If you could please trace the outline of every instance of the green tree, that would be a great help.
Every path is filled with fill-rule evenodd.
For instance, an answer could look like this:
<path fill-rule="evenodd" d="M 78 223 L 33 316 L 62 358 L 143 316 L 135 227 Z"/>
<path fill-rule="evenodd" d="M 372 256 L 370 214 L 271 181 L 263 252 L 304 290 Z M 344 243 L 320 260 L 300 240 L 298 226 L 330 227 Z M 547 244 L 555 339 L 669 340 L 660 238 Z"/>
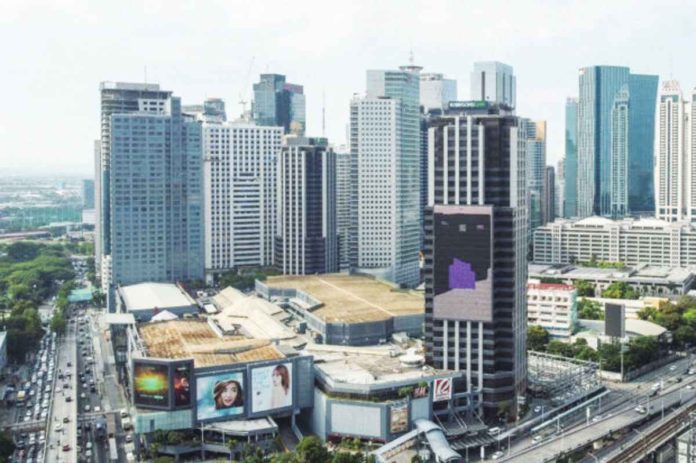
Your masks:
<path fill-rule="evenodd" d="M 532 325 L 528 327 L 527 340 L 527 349 L 529 350 L 543 352 L 549 342 L 549 332 L 542 327 L 536 325 Z"/>
<path fill-rule="evenodd" d="M 659 309 L 656 314 L 655 322 L 670 331 L 674 332 L 681 325 L 682 319 L 682 309 L 678 306 L 668 302 L 660 304 Z"/>
<path fill-rule="evenodd" d="M 574 285 L 578 292 L 578 296 L 583 297 L 594 297 L 595 293 L 594 285 L 588 281 L 582 280 L 576 280 Z"/>
<path fill-rule="evenodd" d="M 65 332 L 67 324 L 63 315 L 62 311 L 58 310 L 54 314 L 51 321 L 51 330 L 59 335 L 61 335 Z"/>
<path fill-rule="evenodd" d="M 317 436 L 307 436 L 302 439 L 297 446 L 296 451 L 299 460 L 303 463 L 325 463 L 330 460 L 329 453 L 327 449 L 323 445 Z"/>
<path fill-rule="evenodd" d="M 652 306 L 645 306 L 638 311 L 637 315 L 640 320 L 652 321 L 653 323 L 657 319 L 658 309 Z"/>
<path fill-rule="evenodd" d="M 607 286 L 607 288 L 602 292 L 602 296 L 606 298 L 621 299 L 638 299 L 639 295 L 632 287 L 625 282 L 616 281 Z"/>
<path fill-rule="evenodd" d="M 7 246 L 5 251 L 9 259 L 16 262 L 30 261 L 37 257 L 41 249 L 41 245 L 40 244 L 28 241 L 16 241 Z"/>
<path fill-rule="evenodd" d="M 591 320 L 604 320 L 604 310 L 599 302 L 583 298 L 578 301 L 578 316 L 580 319 Z"/>
<path fill-rule="evenodd" d="M 7 432 L 2 432 L 0 435 L 0 462 L 7 462 L 14 451 L 16 447 L 12 438 Z"/>
<path fill-rule="evenodd" d="M 619 372 L 621 365 L 620 349 L 618 344 L 610 343 L 602 343 L 599 347 L 597 352 L 603 369 L 608 371 Z"/>
<path fill-rule="evenodd" d="M 567 343 L 557 340 L 553 340 L 548 343 L 547 352 L 551 354 L 556 355 L 573 358 L 575 352 L 573 346 Z"/>

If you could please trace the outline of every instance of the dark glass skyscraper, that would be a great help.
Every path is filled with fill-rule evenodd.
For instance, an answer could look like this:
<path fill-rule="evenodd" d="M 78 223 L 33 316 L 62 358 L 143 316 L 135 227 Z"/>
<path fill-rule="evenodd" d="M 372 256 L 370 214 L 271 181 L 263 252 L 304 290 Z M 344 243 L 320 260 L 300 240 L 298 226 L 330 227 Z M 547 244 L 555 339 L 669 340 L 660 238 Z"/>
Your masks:
<path fill-rule="evenodd" d="M 578 122 L 577 118 L 578 102 L 577 98 L 568 98 L 566 102 L 565 111 L 565 147 L 564 170 L 564 186 L 565 190 L 564 201 L 564 216 L 568 218 L 573 217 L 577 215 L 577 173 L 578 169 L 577 150 L 577 128 Z"/>
<path fill-rule="evenodd" d="M 297 135 L 304 135 L 306 123 L 305 108 L 305 98 L 302 85 L 287 83 L 285 75 L 275 74 L 260 74 L 260 82 L 253 84 L 254 98 L 252 111 L 254 120 L 258 125 L 267 126 L 282 126 L 286 133 L 293 133 Z"/>
<path fill-rule="evenodd" d="M 450 111 L 430 121 L 429 144 L 428 207 L 425 214 L 424 266 L 426 315 L 425 322 L 427 362 L 434 367 L 465 371 L 462 381 L 455 383 L 453 401 L 442 406 L 459 411 L 482 413 L 492 419 L 503 409 L 514 417 L 517 413 L 519 400 L 526 390 L 526 318 L 527 227 L 525 151 L 526 140 L 518 131 L 519 119 L 508 111 L 499 110 L 493 105 L 485 104 L 483 109 Z"/>

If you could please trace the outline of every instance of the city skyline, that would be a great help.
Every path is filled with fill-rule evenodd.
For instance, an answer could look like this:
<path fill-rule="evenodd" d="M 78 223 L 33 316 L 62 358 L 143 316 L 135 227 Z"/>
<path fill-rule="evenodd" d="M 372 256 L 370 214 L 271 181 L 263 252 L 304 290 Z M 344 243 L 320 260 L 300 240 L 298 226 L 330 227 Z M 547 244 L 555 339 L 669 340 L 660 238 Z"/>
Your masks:
<path fill-rule="evenodd" d="M 474 61 L 496 60 L 513 66 L 517 80 L 517 112 L 531 118 L 548 120 L 548 164 L 553 164 L 563 155 L 565 98 L 576 94 L 578 68 L 603 64 L 626 66 L 637 72 L 690 82 L 696 66 L 686 60 L 675 60 L 662 51 L 687 42 L 694 34 L 687 21 L 691 7 L 664 9 L 662 5 L 635 5 L 627 9 L 623 3 L 598 6 L 546 6 L 543 20 L 525 5 L 486 5 L 467 13 L 467 40 L 454 40 L 456 28 L 445 27 L 463 22 L 465 13 L 446 8 L 420 9 L 419 14 L 401 13 L 415 8 L 390 8 L 390 3 L 372 9 L 358 3 L 332 8 L 309 2 L 282 16 L 271 15 L 272 6 L 247 6 L 245 17 L 235 17 L 233 4 L 207 4 L 205 8 L 177 3 L 149 4 L 144 10 L 134 6 L 90 5 L 69 2 L 61 5 L 15 2 L 8 7 L 1 36 L 14 45 L 6 53 L 7 82 L 2 96 L 15 111 L 4 113 L 0 120 L 0 163 L 12 173 L 80 172 L 91 173 L 90 141 L 98 131 L 93 112 L 98 96 L 93 87 L 102 80 L 158 83 L 164 88 L 176 88 L 185 105 L 204 100 L 207 96 L 225 99 L 231 120 L 241 112 L 240 95 L 249 110 L 253 84 L 261 73 L 272 72 L 286 75 L 289 81 L 303 84 L 307 102 L 307 136 L 322 136 L 322 100 L 326 109 L 326 133 L 331 143 L 344 144 L 351 94 L 361 91 L 365 69 L 390 69 L 407 62 L 410 49 L 424 72 L 440 72 L 457 82 L 459 99 L 469 99 L 470 74 Z M 38 119 L 67 121 L 67 125 L 47 124 L 45 137 L 31 137 L 30 129 Z M 154 35 L 148 18 L 154 14 L 171 33 Z M 57 80 L 72 80 L 70 92 L 55 92 Z M 498 36 L 506 37 L 514 17 L 515 39 L 492 40 Z M 325 21 L 303 25 L 301 19 L 315 14 Z M 312 40 L 320 28 L 333 31 L 320 41 Z M 210 24 L 204 35 L 194 26 L 201 21 Z M 641 35 L 630 34 L 634 24 L 641 23 Z M 11 38 L 26 36 L 18 45 Z M 647 16 L 653 19 L 649 24 L 640 20 Z M 35 110 L 40 104 L 44 108 L 39 116 Z M 609 40 L 613 47 L 602 46 Z"/>

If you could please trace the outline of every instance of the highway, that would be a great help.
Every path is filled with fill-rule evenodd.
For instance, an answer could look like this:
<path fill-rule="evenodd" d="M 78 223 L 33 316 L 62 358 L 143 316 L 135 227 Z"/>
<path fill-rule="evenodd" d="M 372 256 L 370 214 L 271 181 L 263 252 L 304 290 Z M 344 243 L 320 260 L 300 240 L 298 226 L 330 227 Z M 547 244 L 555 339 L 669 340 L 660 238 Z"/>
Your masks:
<path fill-rule="evenodd" d="M 509 453 L 498 460 L 507 462 L 542 461 L 555 458 L 560 454 L 583 447 L 591 442 L 602 439 L 610 433 L 644 421 L 647 416 L 636 412 L 635 408 L 639 403 L 649 408 L 648 414 L 657 414 L 660 418 L 663 408 L 668 413 L 670 407 L 686 402 L 696 397 L 696 375 L 687 376 L 683 374 L 690 364 L 692 358 L 686 358 L 645 375 L 633 382 L 609 386 L 617 388 L 602 408 L 588 424 L 584 416 L 580 416 L 578 422 L 571 427 L 566 425 L 565 429 L 560 429 L 553 435 L 535 444 L 531 435 L 512 443 Z M 662 393 L 653 398 L 647 397 L 652 385 L 659 380 L 665 385 Z M 683 382 L 672 383 L 679 376 L 683 376 Z"/>

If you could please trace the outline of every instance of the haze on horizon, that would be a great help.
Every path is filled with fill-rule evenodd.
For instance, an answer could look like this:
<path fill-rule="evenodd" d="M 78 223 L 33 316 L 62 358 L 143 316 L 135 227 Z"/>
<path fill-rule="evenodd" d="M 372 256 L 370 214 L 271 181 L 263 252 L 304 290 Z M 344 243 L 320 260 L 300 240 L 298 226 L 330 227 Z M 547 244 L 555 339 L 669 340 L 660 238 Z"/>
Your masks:
<path fill-rule="evenodd" d="M 518 115 L 548 121 L 547 163 L 554 165 L 564 152 L 564 105 L 567 96 L 577 96 L 577 68 L 597 64 L 628 65 L 633 72 L 660 75 L 660 80 L 679 79 L 685 94 L 696 85 L 696 62 L 685 52 L 696 39 L 696 3 L 681 1 L 652 1 L 484 2 L 392 0 L 377 3 L 364 0 L 340 3 L 313 1 L 284 2 L 198 1 L 167 1 L 5 0 L 0 18 L 0 67 L 4 70 L 0 94 L 5 108 L 0 114 L 0 170 L 6 174 L 63 174 L 91 176 L 93 172 L 93 140 L 99 137 L 99 82 L 104 81 L 153 82 L 181 97 L 184 104 L 197 104 L 207 97 L 225 98 L 229 119 L 241 114 L 240 99 L 251 100 L 251 85 L 263 71 L 286 74 L 289 82 L 304 85 L 307 102 L 307 135 L 321 135 L 322 99 L 326 109 L 326 135 L 332 143 L 344 144 L 351 95 L 364 92 L 366 69 L 391 69 L 407 63 L 410 49 L 425 72 L 438 72 L 457 80 L 459 99 L 469 99 L 469 76 L 474 60 L 497 60 L 512 65 L 517 78 Z"/>

